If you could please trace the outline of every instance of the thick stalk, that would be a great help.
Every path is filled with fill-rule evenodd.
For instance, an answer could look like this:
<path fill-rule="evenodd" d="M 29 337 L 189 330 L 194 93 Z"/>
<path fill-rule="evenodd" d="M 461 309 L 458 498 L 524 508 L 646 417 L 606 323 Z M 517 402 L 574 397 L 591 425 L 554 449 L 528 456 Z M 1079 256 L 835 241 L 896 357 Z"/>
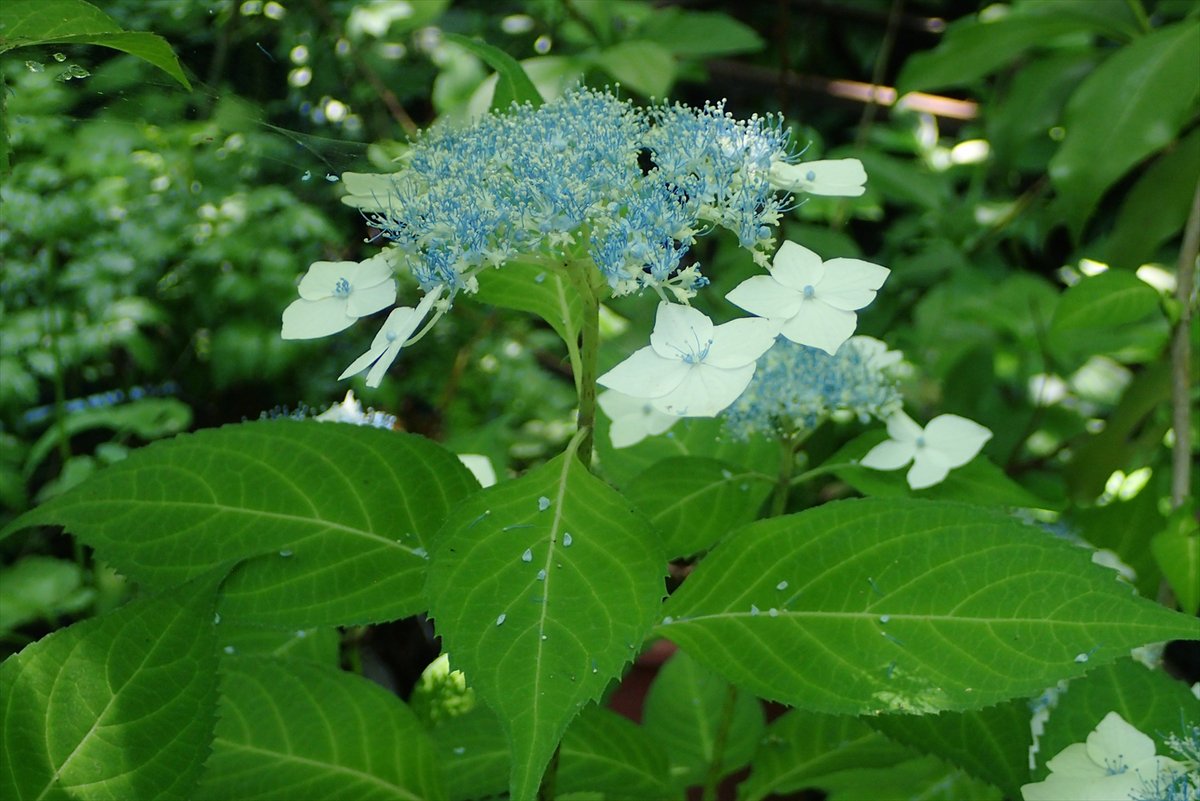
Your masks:
<path fill-rule="evenodd" d="M 723 771 L 724 756 L 734 715 L 738 690 L 736 686 L 730 684 L 723 704 L 714 742 L 712 755 L 702 794 L 703 801 L 715 801 L 720 781 Z"/>
<path fill-rule="evenodd" d="M 583 315 L 578 346 L 573 348 L 568 344 L 577 391 L 579 406 L 577 429 L 587 431 L 580 444 L 577 453 L 582 463 L 590 469 L 593 449 L 596 411 L 596 379 L 598 375 L 600 289 L 592 283 L 592 274 L 596 273 L 590 262 L 578 261 L 567 266 L 567 272 L 583 303 Z"/>
<path fill-rule="evenodd" d="M 1197 258 L 1200 253 L 1200 184 L 1198 184 L 1194 196 L 1191 211 L 1186 224 L 1179 259 L 1176 282 L 1176 295 L 1180 309 L 1172 344 L 1172 405 L 1174 438 L 1172 484 L 1172 509 L 1181 506 L 1189 494 L 1191 481 L 1191 442 L 1190 397 L 1192 389 L 1192 349 L 1191 336 L 1193 309 L 1193 292 Z"/>

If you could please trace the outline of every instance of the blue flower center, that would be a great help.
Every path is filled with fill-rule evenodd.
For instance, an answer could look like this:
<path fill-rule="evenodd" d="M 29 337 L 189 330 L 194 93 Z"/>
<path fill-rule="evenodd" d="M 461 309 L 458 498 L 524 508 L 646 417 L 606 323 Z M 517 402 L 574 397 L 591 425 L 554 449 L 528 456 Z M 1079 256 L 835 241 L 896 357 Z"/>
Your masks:
<path fill-rule="evenodd" d="M 346 298 L 351 294 L 352 288 L 350 282 L 344 276 L 338 279 L 333 288 L 333 297 Z"/>
<path fill-rule="evenodd" d="M 915 444 L 918 449 L 924 448 L 926 445 L 925 437 L 919 435 L 916 439 Z"/>
<path fill-rule="evenodd" d="M 802 289 L 804 299 L 812 299 L 815 295 L 815 289 L 812 284 L 808 284 Z"/>
<path fill-rule="evenodd" d="M 810 182 L 815 181 L 816 175 L 814 171 L 811 170 L 806 173 L 805 179 Z"/>

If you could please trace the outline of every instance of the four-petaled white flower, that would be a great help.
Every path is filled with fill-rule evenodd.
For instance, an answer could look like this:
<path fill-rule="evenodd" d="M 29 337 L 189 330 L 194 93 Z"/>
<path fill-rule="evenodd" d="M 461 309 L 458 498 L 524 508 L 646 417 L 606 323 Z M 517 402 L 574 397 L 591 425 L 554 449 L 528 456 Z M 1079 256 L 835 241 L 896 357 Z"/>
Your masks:
<path fill-rule="evenodd" d="M 1140 796 L 1141 792 L 1183 770 L 1185 766 L 1165 756 L 1156 756 L 1154 741 L 1122 718 L 1117 712 L 1109 712 L 1088 736 L 1086 743 L 1073 743 L 1048 761 L 1049 775 L 1044 781 L 1022 785 L 1021 791 L 1025 801 L 1076 801 L 1081 798 L 1090 801 L 1123 801 Z"/>
<path fill-rule="evenodd" d="M 370 349 L 359 357 L 339 376 L 340 380 L 361 372 L 371 366 L 365 383 L 370 387 L 378 387 L 384 374 L 396 358 L 404 345 L 425 318 L 441 294 L 443 288 L 439 286 L 425 295 L 416 308 L 400 307 L 393 310 L 374 339 Z"/>
<path fill-rule="evenodd" d="M 779 330 L 778 323 L 760 319 L 740 319 L 716 326 L 702 313 L 690 307 L 662 302 L 658 308 L 650 345 L 640 349 L 597 380 L 598 384 L 636 398 L 648 400 L 659 411 L 682 417 L 712 417 L 730 405 L 748 385 L 754 373 L 756 360 L 771 347 Z"/>
<path fill-rule="evenodd" d="M 771 163 L 768 175 L 769 182 L 775 188 L 790 192 L 800 191 L 813 195 L 858 197 L 864 194 L 867 177 L 864 167 L 858 159 L 823 160 L 794 164 L 778 161 Z"/>
<path fill-rule="evenodd" d="M 610 438 L 614 448 L 629 447 L 641 441 L 647 437 L 663 433 L 679 420 L 678 416 L 665 413 L 655 408 L 649 400 L 629 396 L 611 389 L 600 394 L 597 399 L 597 403 L 611 421 Z"/>
<path fill-rule="evenodd" d="M 836 258 L 824 263 L 817 254 L 791 241 L 785 241 L 775 256 L 768 276 L 753 276 L 735 287 L 726 297 L 729 301 L 751 313 L 780 322 L 782 334 L 795 343 L 819 348 L 832 355 L 854 332 L 857 322 L 856 312 L 870 303 L 890 273 L 887 268 L 858 259 Z"/>
<path fill-rule="evenodd" d="M 945 479 L 951 469 L 964 465 L 973 459 L 992 436 L 991 430 L 968 419 L 950 414 L 937 416 L 923 429 L 903 412 L 899 410 L 887 419 L 887 429 L 890 439 L 875 446 L 861 459 L 860 464 L 874 469 L 885 470 L 900 469 L 912 461 L 912 466 L 907 475 L 907 481 L 911 488 L 920 489 L 935 485 Z"/>
<path fill-rule="evenodd" d="M 283 311 L 281 335 L 283 339 L 306 339 L 322 337 L 344 330 L 354 323 L 357 318 L 374 313 L 394 303 L 396 298 L 396 283 L 392 277 L 392 268 L 385 255 L 381 253 L 362 262 L 315 262 L 299 284 L 300 299 L 293 302 Z"/>

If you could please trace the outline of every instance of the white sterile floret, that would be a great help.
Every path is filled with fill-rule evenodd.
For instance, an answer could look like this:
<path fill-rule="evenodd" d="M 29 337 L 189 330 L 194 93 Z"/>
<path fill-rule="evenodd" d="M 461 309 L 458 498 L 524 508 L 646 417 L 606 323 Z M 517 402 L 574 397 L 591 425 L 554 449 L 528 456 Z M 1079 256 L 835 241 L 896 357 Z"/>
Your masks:
<path fill-rule="evenodd" d="M 887 268 L 858 259 L 838 258 L 823 262 L 817 254 L 793 242 L 787 241 L 781 246 L 769 268 L 771 275 L 750 277 L 725 296 L 730 302 L 752 313 L 781 323 L 781 333 L 792 342 L 818 348 L 832 355 L 854 333 L 857 322 L 856 312 L 870 303 L 890 273 Z"/>
<path fill-rule="evenodd" d="M 358 318 L 381 310 L 394 303 L 396 298 L 396 284 L 392 276 L 392 267 L 384 253 L 360 262 L 315 262 L 299 284 L 300 299 L 293 302 L 283 311 L 281 335 L 283 339 L 305 339 L 323 337 L 346 329 Z"/>
<path fill-rule="evenodd" d="M 1155 745 L 1152 739 L 1128 723 L 1117 712 L 1109 712 L 1087 738 L 1086 743 L 1074 743 L 1046 762 L 1051 774 L 1044 781 L 1022 785 L 1021 791 L 1025 801 L 1075 801 L 1082 798 L 1091 801 L 1127 801 L 1141 796 L 1139 791 L 1180 770 L 1185 766 L 1167 757 L 1155 755 Z"/>
<path fill-rule="evenodd" d="M 794 164 L 778 161 L 771 164 L 768 177 L 772 187 L 791 192 L 803 192 L 814 195 L 858 197 L 864 194 L 867 177 L 864 167 L 858 159 L 823 160 Z"/>
<path fill-rule="evenodd" d="M 679 420 L 678 416 L 664 413 L 655 408 L 648 400 L 629 396 L 615 390 L 609 389 L 597 396 L 597 403 L 611 421 L 610 438 L 614 448 L 631 447 L 647 437 L 663 433 Z"/>
<path fill-rule="evenodd" d="M 600 385 L 649 402 L 659 411 L 682 417 L 712 417 L 731 404 L 744 390 L 754 374 L 756 360 L 772 346 L 779 329 L 776 323 L 760 319 L 740 319 L 716 326 L 702 313 L 690 307 L 663 302 L 659 304 L 650 346 L 640 349 L 597 380 Z"/>
<path fill-rule="evenodd" d="M 416 308 L 402 307 L 393 310 L 376 336 L 369 350 L 359 357 L 339 376 L 339 380 L 355 375 L 370 367 L 366 382 L 368 387 L 378 387 L 384 374 L 397 357 L 401 349 L 426 317 L 441 294 L 442 288 L 438 287 L 425 295 Z"/>
<path fill-rule="evenodd" d="M 991 430 L 965 418 L 950 414 L 937 416 L 923 429 L 902 411 L 897 411 L 887 419 L 887 430 L 890 438 L 871 449 L 859 463 L 872 469 L 887 470 L 899 469 L 912 462 L 912 466 L 907 475 L 907 481 L 912 489 L 920 489 L 935 485 L 945 479 L 950 470 L 964 465 L 973 459 L 992 436 Z"/>

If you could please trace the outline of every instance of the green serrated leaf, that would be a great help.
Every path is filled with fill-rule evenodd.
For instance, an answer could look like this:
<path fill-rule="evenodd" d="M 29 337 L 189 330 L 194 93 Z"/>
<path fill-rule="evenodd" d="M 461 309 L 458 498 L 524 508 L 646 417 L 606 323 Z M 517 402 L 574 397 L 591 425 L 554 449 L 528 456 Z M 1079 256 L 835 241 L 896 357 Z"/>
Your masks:
<path fill-rule="evenodd" d="M 494 712 L 485 706 L 478 705 L 468 713 L 445 720 L 432 731 L 438 754 L 438 761 L 443 769 L 443 778 L 450 801 L 469 801 L 501 795 L 507 789 L 510 760 L 510 749 L 503 729 Z"/>
<path fill-rule="evenodd" d="M 83 621 L 57 631 L 0 664 L 0 796 L 9 799 L 44 799 L 191 798 L 212 736 L 216 709 L 216 652 L 213 626 L 215 597 L 214 582 L 201 580 L 160 596 L 140 598 L 107 615 Z"/>
<path fill-rule="evenodd" d="M 999 789 L 973 779 L 961 771 L 952 769 L 936 756 L 918 756 L 893 766 L 878 769 L 852 770 L 830 775 L 821 780 L 827 801 L 858 801 L 869 798 L 873 801 L 1004 801 Z"/>
<path fill-rule="evenodd" d="M 1110 550 L 1138 574 L 1134 584 L 1144 597 L 1155 599 L 1162 576 L 1155 563 L 1150 547 L 1152 538 L 1165 527 L 1166 521 L 1159 511 L 1157 493 L 1148 487 L 1131 500 L 1117 500 L 1105 505 L 1073 510 L 1065 520 L 1080 536 L 1093 546 Z"/>
<path fill-rule="evenodd" d="M 1038 745 L 1034 775 L 1039 780 L 1047 776 L 1046 762 L 1072 743 L 1084 742 L 1089 734 L 1110 711 L 1118 712 L 1126 721 L 1155 740 L 1159 754 L 1167 754 L 1163 738 L 1172 733 L 1179 733 L 1182 723 L 1200 724 L 1200 701 L 1192 693 L 1186 683 L 1172 678 L 1160 670 L 1152 670 L 1133 660 L 1127 658 L 1106 666 L 1070 683 L 1065 693 L 1058 696 Z"/>
<path fill-rule="evenodd" d="M 1130 340 L 1144 328 L 1162 342 L 1168 335 L 1168 326 L 1161 310 L 1158 292 L 1129 271 L 1109 270 L 1084 279 L 1063 293 L 1053 315 L 1046 339 L 1053 353 L 1066 364 L 1082 363 L 1089 356 L 1102 353 L 1118 353 L 1131 344 Z"/>
<path fill-rule="evenodd" d="M 191 86 L 176 56 L 164 39 L 156 34 L 124 31 L 112 18 L 90 3 L 79 0 L 7 0 L 0 8 L 0 53 L 19 47 L 41 45 L 91 44 L 111 48 L 134 55 L 161 69 L 190 91 Z"/>
<path fill-rule="evenodd" d="M 985 506 L 1048 509 L 1054 505 L 1034 495 L 1011 479 L 998 467 L 984 456 L 980 455 L 967 464 L 951 471 L 945 480 L 933 486 L 920 490 L 911 490 L 905 477 L 908 470 L 880 471 L 855 464 L 874 446 L 888 438 L 885 431 L 871 430 L 850 441 L 828 459 L 828 463 L 846 465 L 834 471 L 838 478 L 846 482 L 865 495 L 882 498 L 916 497 L 932 500 L 955 501 Z"/>
<path fill-rule="evenodd" d="M 1095 68 L 1098 55 L 1094 47 L 1082 47 L 1048 54 L 1025 65 L 1013 74 L 1011 80 L 983 120 L 987 127 L 988 137 L 997 159 L 1002 165 L 1044 172 L 1046 157 L 1041 150 L 1051 143 L 1047 133 L 1059 123 L 1064 105 L 1071 92 L 1087 74 Z"/>
<path fill-rule="evenodd" d="M 260 657 L 228 657 L 222 660 L 220 715 L 213 746 L 196 798 L 274 799 L 331 798 L 424 800 L 444 797 L 432 743 L 411 711 L 394 695 L 365 678 L 304 660 L 289 660 Z"/>
<path fill-rule="evenodd" d="M 565 342 L 576 342 L 583 323 L 583 302 L 577 290 L 561 272 L 518 261 L 506 263 L 502 269 L 485 271 L 479 275 L 479 291 L 471 298 L 482 303 L 534 313 L 547 322 Z"/>
<path fill-rule="evenodd" d="M 286 630 L 256 626 L 220 620 L 217 630 L 217 646 L 224 654 L 246 656 L 250 655 L 276 658 L 305 659 L 332 667 L 338 666 L 340 655 L 340 638 L 337 630 L 332 628 L 314 628 Z"/>
<path fill-rule="evenodd" d="M 678 789 L 703 783 L 710 773 L 716 755 L 715 750 L 730 693 L 734 694 L 719 774 L 723 777 L 749 762 L 765 727 L 762 705 L 751 693 L 736 689 L 683 652 L 676 652 L 659 671 L 646 697 L 643 712 L 643 725 L 648 735 L 666 751 L 672 785 Z"/>
<path fill-rule="evenodd" d="M 463 670 L 479 697 L 499 714 L 512 747 L 511 795 L 517 799 L 534 798 L 545 766 L 569 722 L 633 657 L 661 608 L 665 559 L 647 521 L 630 510 L 628 502 L 585 469 L 574 454 L 579 437 L 565 453 L 519 479 L 489 488 L 462 503 L 440 531 L 426 589 L 430 610 L 455 668 Z"/>
<path fill-rule="evenodd" d="M 669 558 L 687 557 L 709 548 L 731 531 L 754 520 L 772 487 L 773 477 L 706 457 L 672 457 L 657 462 L 630 481 L 627 496 L 653 523 L 662 536 Z"/>
<path fill-rule="evenodd" d="M 556 788 L 559 793 L 584 792 L 600 792 L 608 799 L 659 801 L 670 796 L 663 778 L 667 775 L 667 760 L 660 742 L 655 741 L 651 731 L 610 710 L 589 705 L 572 723 L 563 737 Z"/>
<path fill-rule="evenodd" d="M 1131 647 L 1172 638 L 1200 638 L 1200 622 L 1137 597 L 1107 569 L 1093 565 L 1088 552 L 995 511 L 944 502 L 862 499 L 831 503 L 801 513 L 751 524 L 715 548 L 669 600 L 664 611 L 673 621 L 656 629 L 733 683 L 765 697 L 816 711 L 855 714 L 887 712 L 921 713 L 976 709 L 1015 697 L 1033 695 L 1044 687 L 1125 655 Z M 1004 659 L 980 659 L 979 654 L 1004 653 Z"/>
<path fill-rule="evenodd" d="M 913 757 L 912 751 L 874 731 L 855 717 L 830 715 L 793 709 L 771 723 L 757 746 L 749 778 L 738 787 L 740 801 L 759 801 L 773 795 L 782 795 L 807 788 L 823 786 L 822 778 L 852 771 L 884 768 L 900 764 Z"/>
<path fill-rule="evenodd" d="M 927 170 L 910 161 L 903 160 L 874 151 L 855 152 L 862 162 L 870 177 L 869 191 L 880 193 L 889 200 L 901 204 L 939 210 L 945 202 L 946 184 Z"/>
<path fill-rule="evenodd" d="M 1049 174 L 1073 231 L 1077 237 L 1106 190 L 1140 160 L 1166 146 L 1194 114 L 1200 87 L 1200 73 L 1195 69 L 1200 60 L 1200 21 L 1187 21 L 1163 28 L 1119 50 L 1093 72 L 1080 85 L 1066 105 L 1064 142 L 1049 163 Z"/>
<path fill-rule="evenodd" d="M 596 65 L 608 73 L 625 87 L 648 97 L 662 98 L 666 96 L 675 80 L 676 64 L 671 52 L 657 43 L 643 40 L 626 40 L 607 48 L 595 57 Z"/>
<path fill-rule="evenodd" d="M 241 562 L 224 585 L 221 612 L 228 618 L 286 627 L 376 622 L 411 615 L 424 609 L 420 594 L 430 540 L 452 506 L 479 485 L 454 455 L 423 438 L 384 430 L 330 423 L 277 420 L 232 425 L 152 444 L 12 522 L 0 536 L 31 525 L 61 525 L 97 550 L 103 559 L 147 587 L 164 590 L 218 566 Z"/>
<path fill-rule="evenodd" d="M 1026 699 L 1019 699 L 972 712 L 945 712 L 935 715 L 886 715 L 862 718 L 868 726 L 917 752 L 933 754 L 980 780 L 985 781 L 1003 790 L 1008 798 L 1021 798 L 1020 786 L 1029 781 L 1030 705 Z"/>
<path fill-rule="evenodd" d="M 491 107 L 495 110 L 506 110 L 512 103 L 523 104 L 528 103 L 536 108 L 544 103 L 544 99 L 519 62 L 500 49 L 486 43 L 459 34 L 443 32 L 443 38 L 462 47 L 484 61 L 496 72 L 498 79 L 497 89 Z"/>

